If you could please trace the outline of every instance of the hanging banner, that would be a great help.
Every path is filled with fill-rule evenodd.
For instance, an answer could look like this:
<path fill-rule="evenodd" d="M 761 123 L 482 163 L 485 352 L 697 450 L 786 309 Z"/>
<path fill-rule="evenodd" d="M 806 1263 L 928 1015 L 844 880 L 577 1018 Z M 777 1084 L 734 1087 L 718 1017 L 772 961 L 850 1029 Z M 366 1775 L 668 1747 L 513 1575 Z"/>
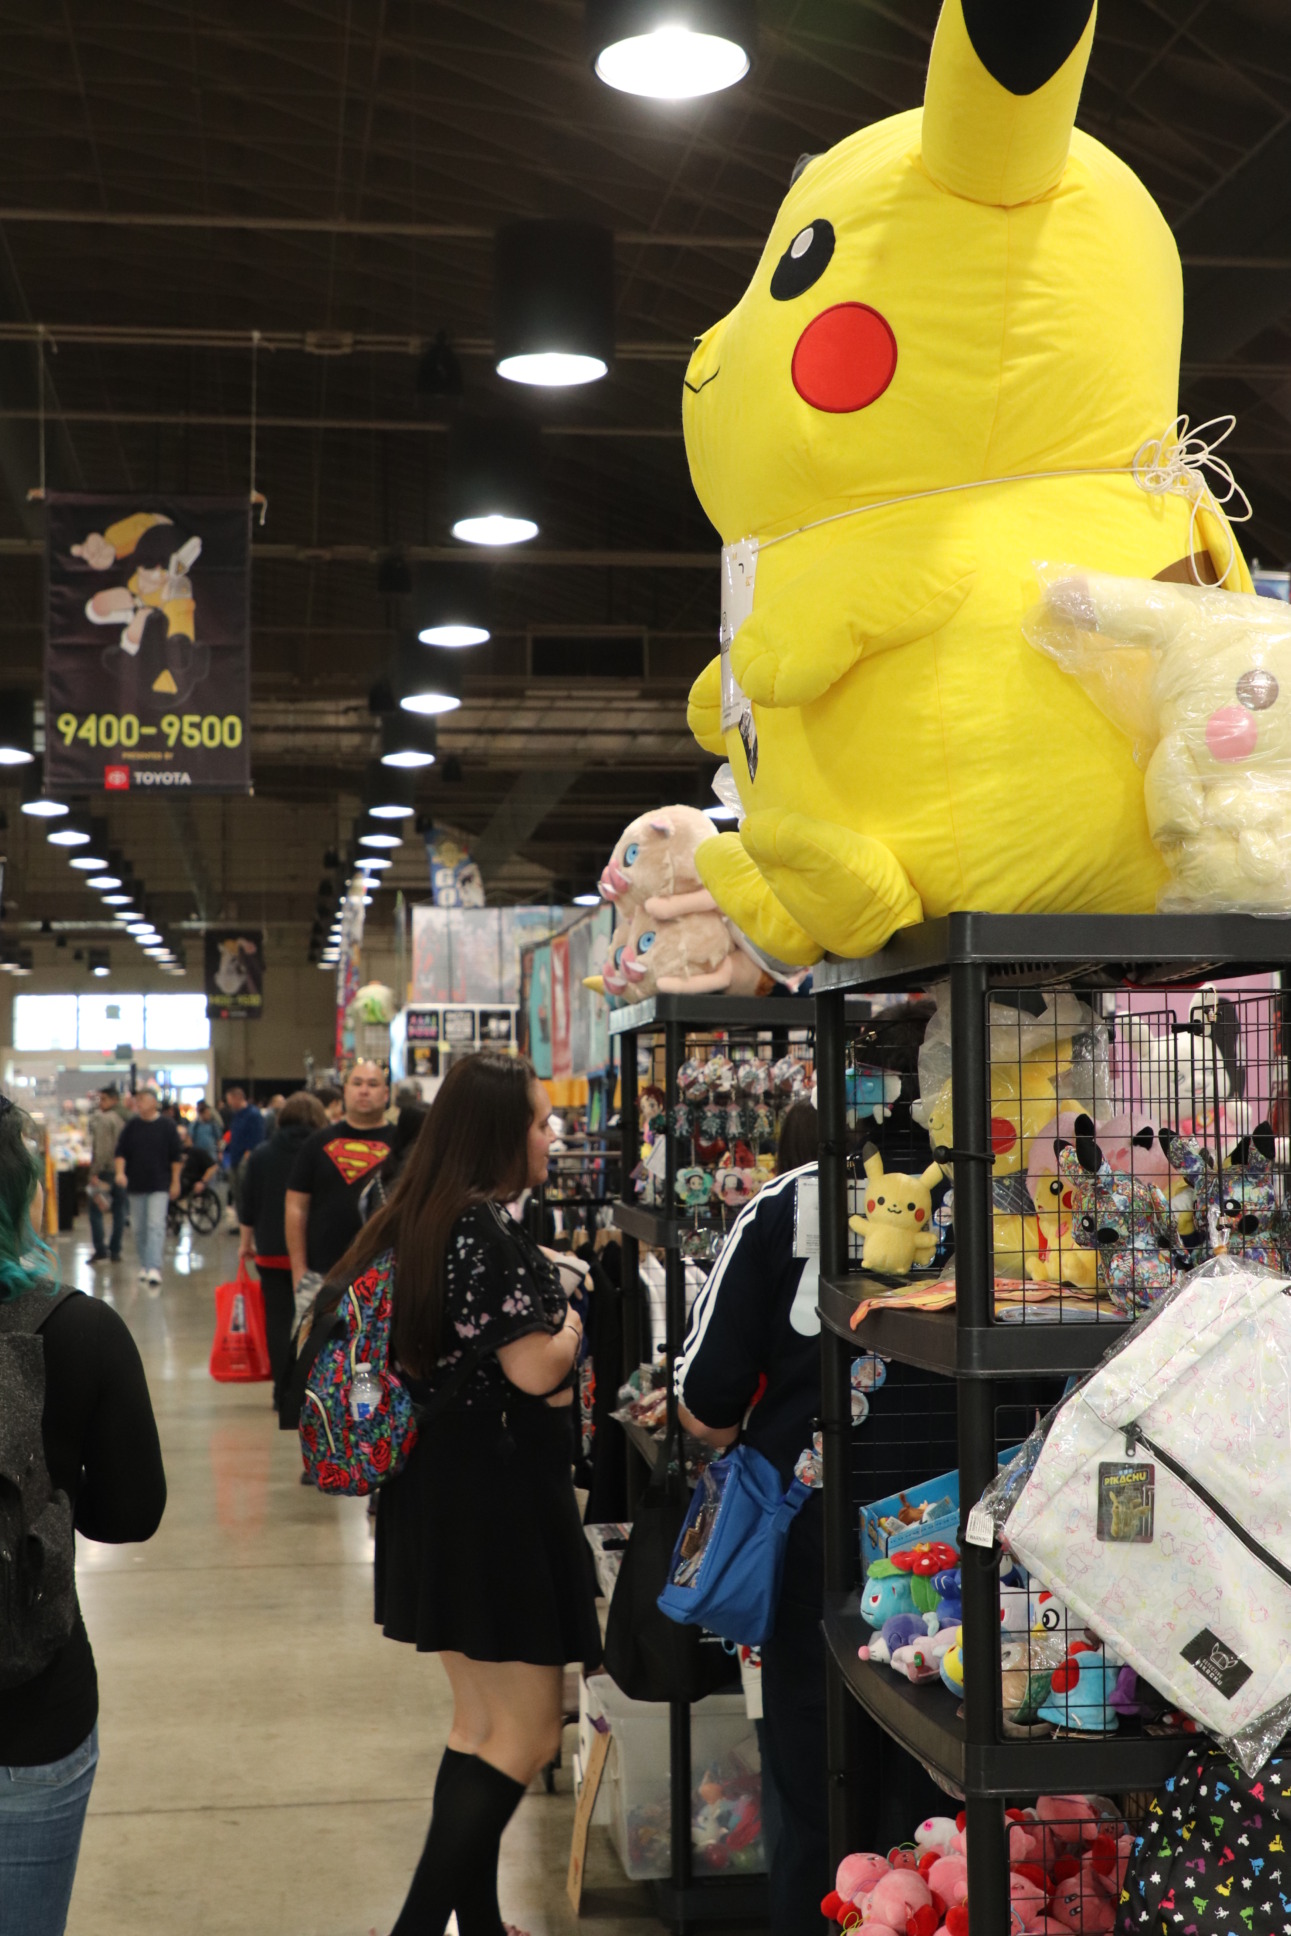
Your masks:
<path fill-rule="evenodd" d="M 364 899 L 367 889 L 366 877 L 356 876 L 350 880 L 341 904 L 341 932 L 337 971 L 336 1002 L 335 1058 L 338 1069 L 354 1046 L 354 1033 L 348 1018 L 348 1010 L 361 984 L 361 953 L 364 925 Z"/>
<path fill-rule="evenodd" d="M 465 836 L 452 829 L 435 827 L 426 834 L 426 845 L 433 902 L 436 907 L 451 909 L 482 909 L 485 905 L 485 890 L 480 870 L 469 854 Z"/>
<path fill-rule="evenodd" d="M 552 1078 L 565 1078 L 573 1073 L 571 1057 L 570 966 L 568 936 L 563 934 L 553 938 L 551 944 Z"/>
<path fill-rule="evenodd" d="M 45 787 L 50 793 L 178 788 L 209 792 L 250 792 L 249 673 L 250 508 L 246 498 L 103 497 L 50 492 L 46 498 L 47 635 L 45 657 Z"/>
<path fill-rule="evenodd" d="M 263 980 L 264 970 L 263 931 L 259 929 L 222 928 L 205 930 L 205 978 L 208 1019 L 224 1020 L 240 1018 L 260 1019 L 263 1007 Z"/>

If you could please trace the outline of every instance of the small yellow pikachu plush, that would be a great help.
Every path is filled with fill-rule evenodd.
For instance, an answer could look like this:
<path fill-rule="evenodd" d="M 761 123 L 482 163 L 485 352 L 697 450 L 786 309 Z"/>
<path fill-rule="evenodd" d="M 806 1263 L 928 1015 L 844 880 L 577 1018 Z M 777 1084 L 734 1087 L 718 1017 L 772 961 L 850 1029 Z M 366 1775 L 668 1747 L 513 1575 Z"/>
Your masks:
<path fill-rule="evenodd" d="M 882 1156 L 873 1145 L 867 1144 L 862 1153 L 868 1187 L 865 1199 L 866 1215 L 850 1217 L 849 1227 L 863 1237 L 862 1267 L 899 1275 L 932 1261 L 937 1239 L 931 1227 L 931 1191 L 946 1175 L 935 1161 L 919 1177 L 898 1173 L 885 1174 Z"/>

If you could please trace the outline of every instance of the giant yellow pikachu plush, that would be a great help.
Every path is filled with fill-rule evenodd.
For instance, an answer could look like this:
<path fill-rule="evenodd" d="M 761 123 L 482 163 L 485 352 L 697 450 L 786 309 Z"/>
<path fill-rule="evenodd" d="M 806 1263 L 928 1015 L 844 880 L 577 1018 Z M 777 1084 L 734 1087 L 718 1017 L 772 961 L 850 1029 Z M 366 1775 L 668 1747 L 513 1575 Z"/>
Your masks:
<path fill-rule="evenodd" d="M 691 692 L 690 724 L 702 746 L 731 760 L 747 816 L 739 832 L 704 842 L 696 865 L 723 910 L 767 954 L 790 963 L 872 951 L 902 926 L 961 907 L 1006 911 L 1151 910 L 1164 877 L 1144 816 L 1143 784 L 1125 737 L 1022 636 L 1037 560 L 1058 560 L 1143 578 L 1196 576 L 1250 589 L 1223 514 L 1136 482 L 1135 454 L 1175 419 L 1182 302 L 1179 258 L 1164 220 L 1138 179 L 1100 143 L 1072 128 L 1094 28 L 1092 0 L 944 0 L 921 109 L 871 125 L 805 165 L 791 188 L 746 295 L 697 345 L 685 380 L 684 427 L 694 486 L 729 551 L 729 680 L 714 660 Z"/>

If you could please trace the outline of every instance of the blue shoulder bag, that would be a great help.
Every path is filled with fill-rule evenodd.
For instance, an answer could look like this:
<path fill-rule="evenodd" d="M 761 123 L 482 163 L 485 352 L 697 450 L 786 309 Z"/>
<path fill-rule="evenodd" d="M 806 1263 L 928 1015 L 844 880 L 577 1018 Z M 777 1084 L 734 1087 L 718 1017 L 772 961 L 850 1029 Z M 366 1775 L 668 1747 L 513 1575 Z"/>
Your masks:
<path fill-rule="evenodd" d="M 787 1537 L 793 1521 L 811 1495 L 811 1488 L 795 1477 L 784 1491 L 774 1466 L 752 1446 L 741 1444 L 709 1464 L 698 1483 L 672 1557 L 667 1582 L 656 1603 L 666 1616 L 681 1625 L 699 1625 L 728 1641 L 754 1647 L 767 1640 L 774 1628 Z"/>

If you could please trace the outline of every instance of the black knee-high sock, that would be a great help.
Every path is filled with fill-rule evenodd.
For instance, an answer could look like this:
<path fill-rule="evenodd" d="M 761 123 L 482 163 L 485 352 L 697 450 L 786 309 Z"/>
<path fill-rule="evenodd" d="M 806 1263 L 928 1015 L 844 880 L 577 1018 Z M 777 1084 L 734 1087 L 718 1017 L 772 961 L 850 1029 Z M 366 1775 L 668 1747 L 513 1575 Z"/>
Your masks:
<path fill-rule="evenodd" d="M 526 1791 L 524 1786 L 476 1756 L 445 1749 L 436 1783 L 432 1818 L 423 1852 L 392 1936 L 443 1936 L 451 1912 L 457 1911 L 460 1936 L 502 1936 L 496 1890 L 500 1837 Z"/>

